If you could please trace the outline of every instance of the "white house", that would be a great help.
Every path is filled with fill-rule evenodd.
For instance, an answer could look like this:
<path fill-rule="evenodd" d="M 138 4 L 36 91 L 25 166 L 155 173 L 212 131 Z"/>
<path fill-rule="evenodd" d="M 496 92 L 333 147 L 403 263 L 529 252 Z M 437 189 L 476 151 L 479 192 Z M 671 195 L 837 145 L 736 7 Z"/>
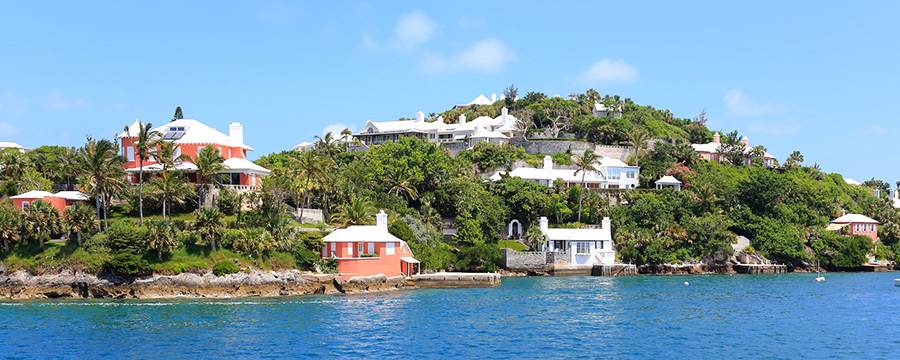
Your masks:
<path fill-rule="evenodd" d="M 862 183 L 854 179 L 850 178 L 843 178 L 846 184 L 855 186 L 859 186 L 863 184 Z"/>
<path fill-rule="evenodd" d="M 610 111 L 603 103 L 595 101 L 594 105 L 592 109 L 592 113 L 594 117 L 608 117 L 610 116 L 616 118 L 622 118 L 623 109 L 621 105 L 616 109 L 614 111 Z"/>
<path fill-rule="evenodd" d="M 681 189 L 682 182 L 678 180 L 674 177 L 670 175 L 666 175 L 661 178 L 655 182 L 657 189 L 661 189 L 665 187 L 673 187 L 676 191 L 680 191 Z"/>
<path fill-rule="evenodd" d="M 13 142 L 0 141 L 0 151 L 4 150 L 8 148 L 12 148 L 19 149 L 19 151 L 24 153 L 25 152 L 31 149 L 29 149 L 17 143 Z"/>
<path fill-rule="evenodd" d="M 501 111 L 501 115 L 493 118 L 486 116 L 482 116 L 470 121 L 462 114 L 456 124 L 445 123 L 442 116 L 432 122 L 425 121 L 425 114 L 421 111 L 417 112 L 415 120 L 405 120 L 378 122 L 368 120 L 360 132 L 353 135 L 365 146 L 377 145 L 387 141 L 396 141 L 403 136 L 417 137 L 433 143 L 464 143 L 468 146 L 472 146 L 476 143 L 488 139 L 493 142 L 501 142 L 505 139 L 497 134 L 501 134 L 508 138 L 521 135 L 516 126 L 519 121 L 516 117 L 508 113 L 508 109 L 504 107 Z"/>
<path fill-rule="evenodd" d="M 552 186 L 555 179 L 563 179 L 567 188 L 577 185 L 581 185 L 583 175 L 586 189 L 621 189 L 634 188 L 638 186 L 640 168 L 636 166 L 630 166 L 620 160 L 611 158 L 603 158 L 599 165 L 595 166 L 595 170 L 584 173 L 579 172 L 576 174 L 574 169 L 554 169 L 552 157 L 548 155 L 544 158 L 544 168 L 529 168 L 523 167 L 512 170 L 508 175 L 518 177 L 523 179 L 537 182 L 542 185 Z M 492 181 L 499 181 L 506 172 L 501 170 L 490 177 Z"/>
<path fill-rule="evenodd" d="M 549 228 L 547 218 L 543 216 L 540 220 L 540 230 L 548 238 L 541 251 L 563 253 L 568 252 L 571 265 L 597 265 L 601 264 L 608 265 L 614 264 L 616 253 L 611 235 L 611 223 L 608 217 L 603 219 L 600 228 L 573 229 L 563 228 L 553 229 Z"/>

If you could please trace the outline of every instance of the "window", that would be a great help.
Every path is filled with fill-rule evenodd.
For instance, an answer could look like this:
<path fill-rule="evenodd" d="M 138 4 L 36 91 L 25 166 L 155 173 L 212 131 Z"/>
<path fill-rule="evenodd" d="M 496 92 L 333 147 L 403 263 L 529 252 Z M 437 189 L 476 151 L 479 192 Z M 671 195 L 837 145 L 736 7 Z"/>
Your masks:
<path fill-rule="evenodd" d="M 23 201 L 22 204 L 22 209 L 24 209 L 31 203 L 28 201 Z"/>
<path fill-rule="evenodd" d="M 334 254 L 336 250 L 336 243 L 332 242 L 330 246 L 331 253 Z"/>
<path fill-rule="evenodd" d="M 600 241 L 599 243 L 598 241 L 598 247 L 599 245 L 598 249 L 604 249 L 604 241 Z"/>
<path fill-rule="evenodd" d="M 555 250 L 566 251 L 569 250 L 566 248 L 565 241 L 563 241 L 555 240 L 553 245 Z"/>
<path fill-rule="evenodd" d="M 629 179 L 635 179 L 636 177 L 636 172 L 634 171 L 627 171 L 626 174 L 626 178 Z"/>
<path fill-rule="evenodd" d="M 375 244 L 374 242 L 370 242 L 369 244 L 368 242 L 368 249 L 367 253 L 370 254 L 375 254 Z"/>
<path fill-rule="evenodd" d="M 222 156 L 224 158 L 226 154 L 225 150 L 227 150 L 223 147 L 221 148 L 220 149 L 220 156 Z"/>
<path fill-rule="evenodd" d="M 232 149 L 229 148 L 228 151 L 228 157 L 226 158 L 230 159 L 232 156 Z"/>
<path fill-rule="evenodd" d="M 388 255 L 395 255 L 395 247 L 394 249 L 395 243 L 390 242 L 385 244 L 385 254 Z"/>
<path fill-rule="evenodd" d="M 609 169 L 608 172 L 608 179 L 612 180 L 616 180 L 620 179 L 621 175 L 621 170 L 617 169 Z"/>
<path fill-rule="evenodd" d="M 128 147 L 126 147 L 126 157 L 128 161 L 134 161 L 134 148 L 130 146 Z"/>
<path fill-rule="evenodd" d="M 353 243 L 347 243 L 348 255 L 348 256 L 352 257 L 353 255 Z"/>
<path fill-rule="evenodd" d="M 590 252 L 590 247 L 589 242 L 576 242 L 576 253 L 579 254 L 589 254 Z"/>
<path fill-rule="evenodd" d="M 363 256 L 361 255 L 365 254 L 365 243 L 361 242 L 359 243 L 358 244 L 358 256 Z"/>
<path fill-rule="evenodd" d="M 860 228 L 860 224 L 856 224 L 855 226 L 855 230 L 856 232 L 860 232 L 861 231 Z"/>

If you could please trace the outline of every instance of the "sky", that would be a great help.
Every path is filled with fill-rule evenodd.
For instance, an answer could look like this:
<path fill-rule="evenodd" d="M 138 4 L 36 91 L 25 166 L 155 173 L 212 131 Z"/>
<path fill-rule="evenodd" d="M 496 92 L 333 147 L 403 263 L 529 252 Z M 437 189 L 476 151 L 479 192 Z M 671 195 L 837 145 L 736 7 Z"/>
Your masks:
<path fill-rule="evenodd" d="M 733 2 L 712 1 L 460 2 L 302 2 L 290 1 L 23 2 L 6 2 L 0 11 L 0 141 L 13 141 L 32 148 L 44 145 L 82 146 L 86 137 L 111 138 L 136 119 L 159 125 L 171 120 L 176 106 L 183 107 L 185 118 L 195 118 L 226 133 L 230 122 L 244 123 L 245 142 L 256 149 L 250 159 L 286 149 L 328 131 L 361 130 L 366 120 L 383 121 L 414 117 L 416 112 L 440 112 L 484 94 L 498 93 L 513 83 L 521 94 L 532 91 L 565 96 L 592 88 L 603 94 L 617 94 L 689 119 L 705 109 L 711 130 L 737 131 L 782 160 L 798 149 L 808 165 L 817 163 L 825 170 L 863 181 L 874 177 L 893 184 L 900 179 L 900 169 L 891 151 L 900 131 L 894 106 L 900 97 L 900 49 L 898 45 L 900 2 L 773 1 Z"/>

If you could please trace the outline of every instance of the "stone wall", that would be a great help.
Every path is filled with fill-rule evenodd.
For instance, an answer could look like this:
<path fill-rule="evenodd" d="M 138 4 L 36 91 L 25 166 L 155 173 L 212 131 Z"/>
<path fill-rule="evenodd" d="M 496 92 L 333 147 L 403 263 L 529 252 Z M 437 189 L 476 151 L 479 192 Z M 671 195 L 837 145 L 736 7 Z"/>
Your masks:
<path fill-rule="evenodd" d="M 634 149 L 628 146 L 601 145 L 597 145 L 594 147 L 594 151 L 605 158 L 611 158 L 620 160 L 624 161 L 630 156 L 634 155 Z"/>
<path fill-rule="evenodd" d="M 311 209 L 305 208 L 303 210 L 302 219 L 300 219 L 300 223 L 320 223 L 324 222 L 324 217 L 323 210 L 319 209 Z M 299 218 L 300 216 L 300 209 L 296 209 L 296 213 L 295 216 Z"/>
<path fill-rule="evenodd" d="M 546 258 L 546 262 L 549 264 L 569 264 L 571 261 L 571 256 L 569 251 L 565 251 L 563 252 L 548 252 Z"/>
<path fill-rule="evenodd" d="M 518 138 L 512 140 L 513 144 L 524 148 L 527 154 L 533 155 L 536 154 L 551 154 L 565 152 L 571 148 L 573 152 L 582 152 L 595 146 L 592 143 L 579 141 L 552 140 L 544 141 L 529 141 Z"/>
<path fill-rule="evenodd" d="M 544 269 L 546 266 L 546 256 L 544 252 L 528 251 L 517 251 L 510 249 L 502 249 L 502 256 L 499 264 L 501 268 L 518 270 L 533 269 Z"/>

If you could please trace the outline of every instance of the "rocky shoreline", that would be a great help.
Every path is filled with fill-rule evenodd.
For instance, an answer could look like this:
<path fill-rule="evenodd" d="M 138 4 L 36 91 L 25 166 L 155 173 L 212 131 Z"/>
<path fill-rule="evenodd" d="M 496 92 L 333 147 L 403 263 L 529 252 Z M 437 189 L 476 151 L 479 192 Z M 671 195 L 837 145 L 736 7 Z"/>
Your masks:
<path fill-rule="evenodd" d="M 63 298 L 86 299 L 93 298 L 116 299 L 204 298 L 263 297 L 320 294 L 341 294 L 394 291 L 409 286 L 404 277 L 387 277 L 383 275 L 354 278 L 344 282 L 339 275 L 327 274 L 304 274 L 297 270 L 279 271 L 254 271 L 248 273 L 242 272 L 219 277 L 209 273 L 204 274 L 186 273 L 172 276 L 156 275 L 132 279 L 113 276 L 100 276 L 78 272 L 64 272 L 52 275 L 33 275 L 24 271 L 0 275 L 0 299 L 11 300 Z"/>

